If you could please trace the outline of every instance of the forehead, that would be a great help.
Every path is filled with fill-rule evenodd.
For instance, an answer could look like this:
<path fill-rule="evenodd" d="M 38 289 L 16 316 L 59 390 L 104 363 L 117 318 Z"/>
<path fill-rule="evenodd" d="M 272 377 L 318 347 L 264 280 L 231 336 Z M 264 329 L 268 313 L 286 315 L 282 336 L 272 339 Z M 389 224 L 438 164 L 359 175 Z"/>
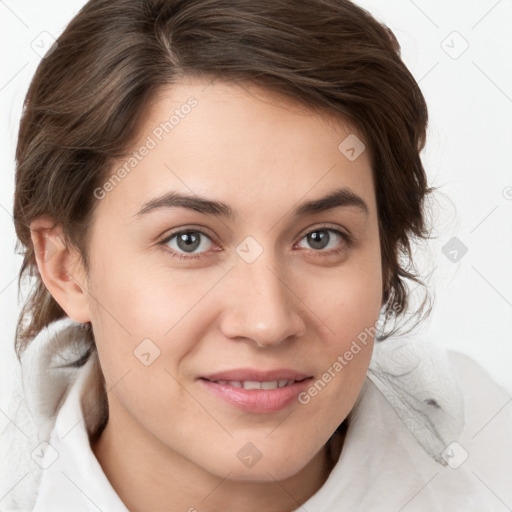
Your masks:
<path fill-rule="evenodd" d="M 209 83 L 198 78 L 158 90 L 141 119 L 137 137 L 131 148 L 132 156 L 116 161 L 112 168 L 109 190 L 99 208 L 115 207 L 133 215 L 148 201 L 168 190 L 211 197 L 228 204 L 237 212 L 249 213 L 257 207 L 278 214 L 279 205 L 286 209 L 301 200 L 312 199 L 336 188 L 347 187 L 365 198 L 370 210 L 375 208 L 373 180 L 369 153 L 360 136 L 340 118 L 318 111 L 278 94 L 250 85 L 241 86 L 222 82 Z"/>

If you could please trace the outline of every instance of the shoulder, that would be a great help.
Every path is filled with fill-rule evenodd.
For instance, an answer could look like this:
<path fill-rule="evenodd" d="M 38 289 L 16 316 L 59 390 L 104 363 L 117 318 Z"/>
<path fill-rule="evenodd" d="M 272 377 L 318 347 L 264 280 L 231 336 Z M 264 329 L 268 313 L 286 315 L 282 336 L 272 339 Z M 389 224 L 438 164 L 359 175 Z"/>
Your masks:
<path fill-rule="evenodd" d="M 447 354 L 452 364 L 454 373 L 458 380 L 464 399 L 464 414 L 465 418 L 464 433 L 471 436 L 471 440 L 485 442 L 493 440 L 499 440 L 504 450 L 509 452 L 509 456 L 512 455 L 512 392 L 497 383 L 491 375 L 473 358 L 460 352 L 448 350 Z"/>
<path fill-rule="evenodd" d="M 498 384 L 489 373 L 470 356 L 451 350 L 447 352 L 463 391 L 464 399 L 465 427 L 460 439 L 460 447 L 455 445 L 465 459 L 463 464 L 468 466 L 474 478 L 474 486 L 494 497 L 497 509 L 504 504 L 512 506 L 512 392 Z"/>
<path fill-rule="evenodd" d="M 445 349 L 432 343 L 406 340 L 388 340 L 377 347 L 369 371 L 369 384 L 361 397 L 361 417 L 375 426 L 376 420 L 380 422 L 380 435 L 386 446 L 376 448 L 386 452 L 387 458 L 409 466 L 409 476 L 402 474 L 401 485 L 407 487 L 410 481 L 423 490 L 410 506 L 411 510 L 421 510 L 420 501 L 430 495 L 429 506 L 435 504 L 439 510 L 494 510 L 512 502 L 512 435 L 512 394 L 496 382 L 489 373 L 472 358 L 459 352 Z M 421 474 L 415 479 L 411 477 L 414 473 Z"/>
<path fill-rule="evenodd" d="M 31 342 L 21 357 L 21 380 L 13 383 L 13 397 L 7 412 L 9 422 L 0 434 L 0 511 L 14 510 L 19 511 L 32 510 L 38 493 L 41 476 L 46 470 L 44 461 L 51 455 L 49 441 L 62 408 L 75 384 L 89 375 L 92 364 L 82 364 L 84 354 L 88 353 L 90 341 L 83 326 L 67 318 L 62 318 L 44 328 Z M 96 389 L 87 384 L 86 391 Z"/>
<path fill-rule="evenodd" d="M 469 391 L 470 389 L 476 393 L 471 398 L 477 399 L 484 394 L 484 390 L 502 397 L 512 397 L 512 391 L 498 384 L 488 371 L 481 366 L 473 357 L 458 351 L 452 350 L 446 350 L 445 353 L 447 354 L 460 382 L 465 384 L 465 388 Z"/>

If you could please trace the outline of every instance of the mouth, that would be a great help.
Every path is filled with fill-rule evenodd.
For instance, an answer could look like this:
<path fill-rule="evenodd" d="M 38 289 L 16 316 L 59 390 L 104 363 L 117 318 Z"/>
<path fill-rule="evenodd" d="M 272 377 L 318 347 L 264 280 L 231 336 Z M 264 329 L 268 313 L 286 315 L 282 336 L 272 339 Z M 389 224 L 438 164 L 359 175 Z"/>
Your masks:
<path fill-rule="evenodd" d="M 311 376 L 306 373 L 290 369 L 263 370 L 252 368 L 241 368 L 213 373 L 200 377 L 210 381 L 243 382 L 278 382 L 291 381 L 300 381 Z"/>
<path fill-rule="evenodd" d="M 282 370 L 266 371 L 247 369 L 239 369 L 200 377 L 199 380 L 211 394 L 233 406 L 246 412 L 259 413 L 270 413 L 279 411 L 292 405 L 301 391 L 305 389 L 314 376 L 292 370 Z"/>
<path fill-rule="evenodd" d="M 216 384 L 225 385 L 231 386 L 237 388 L 242 388 L 248 390 L 262 389 L 267 390 L 271 390 L 281 388 L 292 385 L 297 382 L 300 382 L 305 379 L 297 380 L 290 380 L 282 379 L 284 380 L 262 381 L 256 381 L 252 380 L 240 381 L 230 380 L 232 381 L 222 380 L 214 380 L 204 379 Z"/>

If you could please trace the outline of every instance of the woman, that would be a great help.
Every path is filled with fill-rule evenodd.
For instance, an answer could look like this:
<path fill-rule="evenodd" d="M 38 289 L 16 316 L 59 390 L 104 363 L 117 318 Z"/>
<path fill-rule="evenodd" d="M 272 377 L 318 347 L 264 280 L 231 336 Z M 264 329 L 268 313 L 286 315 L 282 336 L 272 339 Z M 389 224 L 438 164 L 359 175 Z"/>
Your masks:
<path fill-rule="evenodd" d="M 500 435 L 485 443 L 486 457 L 471 437 L 489 411 L 509 398 L 474 362 L 458 354 L 440 352 L 417 341 L 394 339 L 404 319 L 426 316 L 428 300 L 411 313 L 407 281 L 422 283 L 410 261 L 412 239 L 428 237 L 424 208 L 429 189 L 419 154 L 425 143 L 427 111 L 421 91 L 399 56 L 399 45 L 391 32 L 347 0 L 266 1 L 200 0 L 91 0 L 72 21 L 39 67 L 28 93 L 18 141 L 14 216 L 17 234 L 25 253 L 20 276 L 33 275 L 37 283 L 19 321 L 16 342 L 23 370 L 26 411 L 19 409 L 9 467 L 11 479 L 0 504 L 10 510 L 206 511 L 377 510 L 489 510 L 506 502 L 511 443 L 504 435 L 511 415 L 501 417 Z M 486 404 L 476 396 L 476 388 L 485 390 Z M 493 483 L 493 493 L 478 478 Z M 477 465 L 465 464 L 470 453 Z"/>

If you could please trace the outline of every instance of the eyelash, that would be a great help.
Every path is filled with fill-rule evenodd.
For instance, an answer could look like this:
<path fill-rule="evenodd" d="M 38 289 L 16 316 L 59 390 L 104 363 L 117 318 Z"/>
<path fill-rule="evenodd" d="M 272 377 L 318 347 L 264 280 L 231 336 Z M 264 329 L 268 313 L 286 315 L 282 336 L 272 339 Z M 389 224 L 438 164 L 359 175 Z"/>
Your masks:
<path fill-rule="evenodd" d="M 353 241 L 352 237 L 336 228 L 329 225 L 324 225 L 311 230 L 305 233 L 301 236 L 299 241 L 301 240 L 309 234 L 318 231 L 330 231 L 340 235 L 344 242 L 343 246 L 337 249 L 327 251 L 319 250 L 311 250 L 315 256 L 327 257 L 339 254 L 351 248 Z M 157 244 L 163 247 L 175 236 L 186 232 L 200 233 L 214 242 L 215 242 L 210 235 L 201 229 L 197 228 L 192 228 L 188 229 L 181 229 L 170 234 L 163 240 Z M 204 257 L 206 253 L 200 253 L 196 255 L 190 254 L 186 256 L 173 250 L 166 250 L 173 257 L 183 260 L 187 260 L 196 259 Z"/>

